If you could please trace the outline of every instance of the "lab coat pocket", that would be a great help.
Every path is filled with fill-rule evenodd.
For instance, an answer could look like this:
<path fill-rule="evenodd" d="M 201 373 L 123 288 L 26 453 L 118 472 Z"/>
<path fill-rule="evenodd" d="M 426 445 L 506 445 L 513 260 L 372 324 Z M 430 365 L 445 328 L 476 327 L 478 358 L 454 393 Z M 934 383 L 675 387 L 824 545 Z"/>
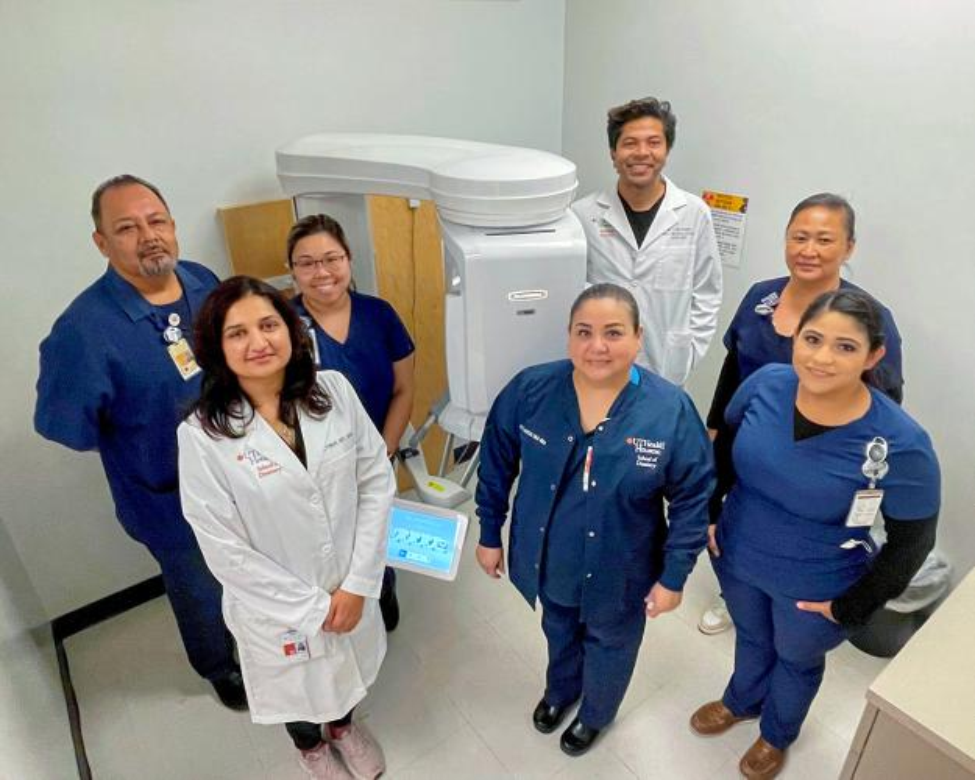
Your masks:
<path fill-rule="evenodd" d="M 264 665 L 290 665 L 306 660 L 301 656 L 290 656 L 285 652 L 283 638 L 294 629 L 271 618 L 247 608 L 239 602 L 230 602 L 226 608 L 228 626 L 236 639 L 240 653 L 245 659 Z M 322 633 L 319 629 L 314 634 L 306 636 L 308 655 L 312 658 L 327 654 L 326 644 Z"/>
<path fill-rule="evenodd" d="M 335 515 L 340 521 L 342 516 L 355 517 L 357 491 L 356 468 L 356 451 L 354 445 L 345 449 L 319 464 L 314 477 L 315 482 L 322 494 L 330 515 Z"/>
<path fill-rule="evenodd" d="M 672 248 L 665 251 L 656 264 L 653 276 L 653 290 L 665 292 L 674 292 L 690 290 L 692 285 L 692 249 L 689 245 L 687 248 Z"/>
<path fill-rule="evenodd" d="M 693 337 L 690 331 L 668 331 L 666 338 L 665 349 L 662 371 L 664 378 L 676 384 L 681 385 L 686 381 L 691 366 Z"/>

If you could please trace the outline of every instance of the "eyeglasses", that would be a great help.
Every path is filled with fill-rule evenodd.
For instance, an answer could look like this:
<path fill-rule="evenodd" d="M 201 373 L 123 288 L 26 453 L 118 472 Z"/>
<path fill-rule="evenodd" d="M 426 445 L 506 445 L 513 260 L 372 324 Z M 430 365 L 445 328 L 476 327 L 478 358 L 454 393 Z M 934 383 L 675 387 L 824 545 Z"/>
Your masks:
<path fill-rule="evenodd" d="M 324 269 L 329 269 L 334 268 L 348 259 L 348 255 L 344 253 L 324 255 L 318 258 L 310 258 L 304 257 L 294 261 L 291 266 L 295 272 L 303 274 L 309 273 L 320 266 Z"/>

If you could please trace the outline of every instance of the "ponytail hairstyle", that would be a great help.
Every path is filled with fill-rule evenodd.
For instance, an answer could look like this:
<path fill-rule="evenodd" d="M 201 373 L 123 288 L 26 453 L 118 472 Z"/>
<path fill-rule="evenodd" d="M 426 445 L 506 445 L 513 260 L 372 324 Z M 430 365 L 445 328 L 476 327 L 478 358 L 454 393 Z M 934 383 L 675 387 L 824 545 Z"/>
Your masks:
<path fill-rule="evenodd" d="M 831 312 L 842 314 L 854 320 L 867 338 L 868 349 L 871 354 L 885 345 L 884 320 L 881 305 L 871 296 L 862 290 L 841 288 L 821 295 L 812 302 L 800 318 L 796 330 L 797 336 L 807 324 L 822 315 Z M 882 390 L 884 386 L 876 380 L 876 368 L 864 372 L 863 381 Z"/>
<path fill-rule="evenodd" d="M 623 304 L 627 308 L 634 331 L 638 332 L 640 327 L 639 316 L 639 307 L 633 295 L 625 288 L 612 283 L 597 283 L 583 290 L 574 301 L 570 310 L 570 326 L 579 308 L 589 300 L 611 299 Z"/>

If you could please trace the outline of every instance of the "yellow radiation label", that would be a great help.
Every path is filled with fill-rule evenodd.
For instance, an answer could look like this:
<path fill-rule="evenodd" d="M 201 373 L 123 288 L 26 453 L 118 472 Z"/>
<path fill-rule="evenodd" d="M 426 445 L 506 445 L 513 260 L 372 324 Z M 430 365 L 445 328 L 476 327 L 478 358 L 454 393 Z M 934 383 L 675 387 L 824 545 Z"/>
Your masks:
<path fill-rule="evenodd" d="M 706 190 L 703 192 L 702 197 L 705 202 L 710 208 L 730 212 L 742 214 L 747 213 L 748 200 L 745 196 Z"/>

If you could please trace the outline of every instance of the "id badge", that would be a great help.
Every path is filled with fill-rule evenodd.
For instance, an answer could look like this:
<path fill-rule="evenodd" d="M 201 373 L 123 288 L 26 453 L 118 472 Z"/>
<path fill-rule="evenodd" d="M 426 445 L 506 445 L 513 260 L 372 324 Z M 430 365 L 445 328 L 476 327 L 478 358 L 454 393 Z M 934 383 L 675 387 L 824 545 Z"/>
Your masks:
<path fill-rule="evenodd" d="M 884 494 L 882 489 L 863 489 L 855 493 L 846 521 L 846 527 L 853 528 L 859 528 L 872 527 L 878 515 Z"/>
<path fill-rule="evenodd" d="M 281 637 L 282 654 L 291 661 L 301 661 L 308 660 L 310 656 L 307 639 L 304 634 L 294 630 L 283 633 Z"/>
<path fill-rule="evenodd" d="M 167 351 L 169 355 L 184 381 L 196 376 L 202 370 L 196 362 L 195 357 L 189 344 L 184 337 L 180 340 L 167 346 Z"/>

